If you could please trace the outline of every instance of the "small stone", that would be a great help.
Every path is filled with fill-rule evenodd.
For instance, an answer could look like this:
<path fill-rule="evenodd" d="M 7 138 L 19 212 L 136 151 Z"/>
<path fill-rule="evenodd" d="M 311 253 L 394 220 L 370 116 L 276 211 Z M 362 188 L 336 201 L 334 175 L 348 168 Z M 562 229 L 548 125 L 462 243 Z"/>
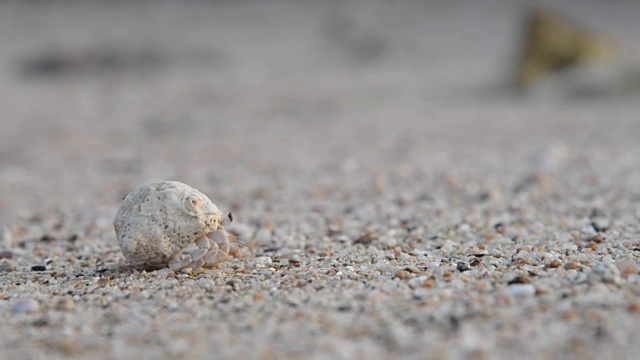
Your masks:
<path fill-rule="evenodd" d="M 214 288 L 215 284 L 215 283 L 212 279 L 203 277 L 203 278 L 198 279 L 196 282 L 199 287 L 204 289 L 208 289 L 209 290 Z"/>
<path fill-rule="evenodd" d="M 410 279 L 411 278 L 411 274 L 409 271 L 403 270 L 399 270 L 394 274 L 394 278 L 398 278 L 404 280 Z"/>
<path fill-rule="evenodd" d="M 265 265 L 272 264 L 272 260 L 271 257 L 265 256 L 260 256 L 255 259 L 255 263 Z"/>
<path fill-rule="evenodd" d="M 593 236 L 588 239 L 589 242 L 594 242 L 598 244 L 602 243 L 605 241 L 605 237 L 601 234 L 599 233 Z"/>
<path fill-rule="evenodd" d="M 424 287 L 424 286 L 428 280 L 428 277 L 423 275 L 424 276 L 418 276 L 414 278 L 409 280 L 408 283 L 409 286 L 414 289 L 422 287 Z"/>
<path fill-rule="evenodd" d="M 558 268 L 562 266 L 561 262 L 559 260 L 555 259 L 548 264 L 547 265 L 548 268 Z"/>
<path fill-rule="evenodd" d="M 297 259 L 289 259 L 287 263 L 295 267 L 299 267 L 303 264 Z M 354 268 L 352 267 L 351 267 L 352 269 Z"/>
<path fill-rule="evenodd" d="M 471 270 L 469 266 L 470 265 L 463 261 L 458 261 L 456 269 L 461 272 L 462 272 L 466 271 Z"/>
<path fill-rule="evenodd" d="M 482 281 L 478 281 L 475 285 L 476 289 L 481 292 L 487 292 L 487 291 L 491 290 L 492 286 L 490 281 L 484 280 L 480 280 Z"/>
<path fill-rule="evenodd" d="M 34 265 L 36 266 L 32 266 L 31 269 L 33 271 L 45 271 L 47 270 L 45 266 L 39 265 Z"/>
<path fill-rule="evenodd" d="M 11 259 L 14 257 L 14 253 L 12 251 L 8 250 L 2 250 L 4 251 L 0 251 L 0 259 Z"/>
<path fill-rule="evenodd" d="M 47 243 L 55 241 L 56 239 L 55 237 L 48 234 L 46 234 L 42 236 L 40 240 Z"/>
<path fill-rule="evenodd" d="M 633 260 L 625 259 L 617 262 L 616 261 L 616 265 L 620 272 L 621 276 L 625 279 L 629 278 L 629 276 L 638 274 L 638 268 L 636 264 Z"/>
<path fill-rule="evenodd" d="M 574 310 L 568 310 L 564 312 L 563 312 L 561 316 L 563 320 L 570 321 L 572 321 L 580 318 L 580 313 Z"/>
<path fill-rule="evenodd" d="M 16 266 L 15 265 L 11 263 L 6 261 L 2 261 L 1 263 L 0 261 L 0 272 L 11 272 L 16 270 Z"/>
<path fill-rule="evenodd" d="M 524 275 L 526 276 L 518 276 L 508 282 L 509 285 L 520 284 L 526 284 L 530 283 L 528 276 Z"/>
<path fill-rule="evenodd" d="M 376 237 L 374 233 L 370 231 L 367 231 L 366 233 L 360 236 L 353 241 L 354 244 L 368 244 L 372 242 L 372 241 L 376 239 Z"/>
<path fill-rule="evenodd" d="M 600 232 L 602 232 L 607 231 L 610 227 L 611 223 L 609 219 L 604 217 L 595 217 L 591 219 L 591 224 L 595 231 Z"/>
<path fill-rule="evenodd" d="M 581 267 L 580 264 L 572 261 L 570 261 L 564 265 L 564 269 L 568 270 L 575 269 L 579 269 Z"/>
<path fill-rule="evenodd" d="M 37 312 L 39 309 L 39 303 L 36 301 L 32 299 L 23 299 L 25 300 L 21 300 L 14 304 L 13 309 L 14 312 L 19 313 L 30 313 Z"/>
<path fill-rule="evenodd" d="M 50 340 L 48 343 L 53 347 L 58 350 L 63 354 L 70 357 L 76 357 L 82 353 L 83 349 L 81 344 L 75 339 L 71 337 L 68 337 L 63 339 L 57 340 Z"/>
<path fill-rule="evenodd" d="M 526 296 L 531 296 L 535 295 L 536 291 L 536 287 L 532 284 L 514 284 L 509 287 L 509 294 L 515 297 Z"/>
<path fill-rule="evenodd" d="M 588 280 L 592 283 L 599 282 L 607 283 L 616 284 L 620 281 L 620 270 L 615 265 L 611 264 L 599 264 L 590 272 L 588 276 Z"/>
<path fill-rule="evenodd" d="M 64 299 L 59 299 L 55 305 L 55 309 L 62 311 L 70 311 L 74 309 L 75 303 L 72 299 L 66 298 Z"/>

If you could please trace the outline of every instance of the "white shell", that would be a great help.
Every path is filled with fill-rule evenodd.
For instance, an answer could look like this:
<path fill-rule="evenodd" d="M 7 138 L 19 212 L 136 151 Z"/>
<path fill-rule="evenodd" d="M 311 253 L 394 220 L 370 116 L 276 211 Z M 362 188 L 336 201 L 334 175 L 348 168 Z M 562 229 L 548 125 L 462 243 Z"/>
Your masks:
<path fill-rule="evenodd" d="M 206 196 L 197 190 L 185 184 L 175 181 L 161 181 L 142 186 L 126 196 L 121 204 L 114 221 L 114 227 L 118 242 L 125 257 L 132 266 L 149 270 L 159 269 L 167 267 L 178 258 L 181 252 L 200 237 L 219 228 L 222 222 L 223 214 Z"/>

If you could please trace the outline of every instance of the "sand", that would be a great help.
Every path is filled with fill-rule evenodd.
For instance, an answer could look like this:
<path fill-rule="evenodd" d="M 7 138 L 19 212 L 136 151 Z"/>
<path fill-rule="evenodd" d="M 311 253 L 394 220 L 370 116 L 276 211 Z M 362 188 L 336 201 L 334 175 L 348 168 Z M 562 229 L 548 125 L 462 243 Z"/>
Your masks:
<path fill-rule="evenodd" d="M 522 98 L 499 89 L 508 76 L 521 4 L 486 1 L 460 4 L 407 2 L 400 6 L 354 2 L 306 5 L 288 3 L 138 4 L 0 4 L 0 105 L 0 236 L 0 358 L 24 359 L 89 358 L 119 359 L 208 358 L 345 358 L 635 358 L 640 349 L 635 335 L 640 331 L 640 278 L 638 273 L 640 198 L 640 110 L 636 96 Z M 233 211 L 235 230 L 246 245 L 245 256 L 208 271 L 179 273 L 167 278 L 130 268 L 118 248 L 112 222 L 122 197 L 143 183 L 161 179 L 182 181 L 204 192 L 222 211 Z M 564 8 L 614 34 L 633 50 L 638 6 L 564 3 Z"/>

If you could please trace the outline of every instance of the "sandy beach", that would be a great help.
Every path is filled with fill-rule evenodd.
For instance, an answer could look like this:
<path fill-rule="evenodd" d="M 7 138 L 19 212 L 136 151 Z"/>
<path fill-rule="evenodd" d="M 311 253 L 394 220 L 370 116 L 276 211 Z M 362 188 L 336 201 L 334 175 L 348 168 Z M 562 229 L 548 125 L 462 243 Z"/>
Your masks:
<path fill-rule="evenodd" d="M 0 253 L 0 359 L 207 359 L 592 359 L 601 358 L 634 359 L 640 351 L 640 277 L 637 270 L 640 252 L 640 103 L 637 95 L 519 96 L 507 88 L 517 44 L 524 3 L 490 0 L 451 2 L 348 2 L 224 1 L 178 3 L 25 2 L 0 4 Z M 160 179 L 181 181 L 205 193 L 222 211 L 231 211 L 246 256 L 223 264 L 219 269 L 175 274 L 167 278 L 128 267 L 116 240 L 112 222 L 122 198 L 140 185 Z M 560 1 L 555 7 L 619 41 L 627 59 L 640 58 L 640 5 L 626 2 Z"/>

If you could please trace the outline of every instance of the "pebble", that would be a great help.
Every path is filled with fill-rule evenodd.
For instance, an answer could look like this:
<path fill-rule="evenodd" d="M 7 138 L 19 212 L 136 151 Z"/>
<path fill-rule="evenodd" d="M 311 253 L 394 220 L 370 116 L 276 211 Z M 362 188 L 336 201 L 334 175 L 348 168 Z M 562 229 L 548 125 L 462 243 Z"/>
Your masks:
<path fill-rule="evenodd" d="M 458 271 L 462 272 L 466 271 L 471 270 L 468 263 L 463 261 L 459 261 L 456 268 Z"/>
<path fill-rule="evenodd" d="M 526 296 L 531 296 L 535 295 L 536 291 L 536 287 L 532 284 L 514 284 L 509 286 L 509 294 L 515 297 Z"/>
<path fill-rule="evenodd" d="M 589 273 L 588 277 L 588 281 L 592 283 L 600 282 L 607 283 L 616 284 L 620 282 L 620 278 L 621 276 L 620 271 L 616 265 L 612 264 L 599 264 Z"/>
<path fill-rule="evenodd" d="M 36 266 L 32 266 L 31 269 L 33 271 L 45 271 L 47 270 L 45 266 L 39 265 L 34 265 Z"/>
<path fill-rule="evenodd" d="M 205 277 L 198 279 L 196 282 L 199 287 L 206 289 L 213 289 L 215 285 L 215 282 L 209 278 L 203 278 Z"/>
<path fill-rule="evenodd" d="M 564 269 L 569 270 L 575 269 L 579 269 L 581 267 L 580 264 L 572 261 L 570 261 L 564 265 Z"/>
<path fill-rule="evenodd" d="M 595 217 L 593 218 L 592 219 L 592 226 L 597 232 L 601 232 L 606 231 L 610 228 L 611 224 L 610 220 L 608 218 L 602 217 Z"/>
<path fill-rule="evenodd" d="M 508 282 L 509 285 L 522 284 L 528 284 L 530 281 L 529 277 L 525 275 L 521 275 L 523 276 L 517 276 L 513 279 Z"/>
<path fill-rule="evenodd" d="M 75 306 L 75 302 L 72 299 L 66 298 L 62 299 L 60 299 L 56 302 L 55 309 L 62 311 L 69 311 L 73 310 Z"/>
<path fill-rule="evenodd" d="M 411 273 L 405 270 L 399 270 L 394 274 L 394 278 L 398 278 L 404 280 L 410 279 L 411 277 Z"/>
<path fill-rule="evenodd" d="M 423 275 L 422 276 L 418 276 L 409 280 L 408 283 L 409 286 L 414 289 L 419 288 L 424 286 L 428 280 L 428 277 Z"/>
<path fill-rule="evenodd" d="M 0 262 L 0 272 L 11 272 L 16 270 L 16 266 L 12 263 L 4 261 Z"/>
<path fill-rule="evenodd" d="M 552 259 L 547 265 L 547 267 L 553 269 L 558 268 L 562 266 L 562 264 L 559 260 L 555 259 Z"/>
<path fill-rule="evenodd" d="M 475 285 L 475 288 L 480 292 L 487 292 L 492 289 L 492 285 L 490 281 L 484 280 L 480 280 L 482 281 L 478 281 Z"/>
<path fill-rule="evenodd" d="M 39 309 L 39 303 L 33 299 L 25 299 L 19 301 L 13 305 L 13 311 L 17 313 L 30 313 L 37 312 Z"/>
<path fill-rule="evenodd" d="M 0 251 L 0 259 L 12 259 L 14 256 L 13 252 L 9 250 L 2 250 L 4 251 Z"/>
<path fill-rule="evenodd" d="M 265 265 L 272 264 L 272 260 L 271 257 L 265 256 L 255 257 L 255 263 Z"/>
<path fill-rule="evenodd" d="M 622 278 L 626 279 L 633 275 L 637 275 L 638 273 L 638 268 L 636 264 L 633 260 L 625 259 L 617 262 L 616 261 L 616 265 L 621 274 Z"/>

